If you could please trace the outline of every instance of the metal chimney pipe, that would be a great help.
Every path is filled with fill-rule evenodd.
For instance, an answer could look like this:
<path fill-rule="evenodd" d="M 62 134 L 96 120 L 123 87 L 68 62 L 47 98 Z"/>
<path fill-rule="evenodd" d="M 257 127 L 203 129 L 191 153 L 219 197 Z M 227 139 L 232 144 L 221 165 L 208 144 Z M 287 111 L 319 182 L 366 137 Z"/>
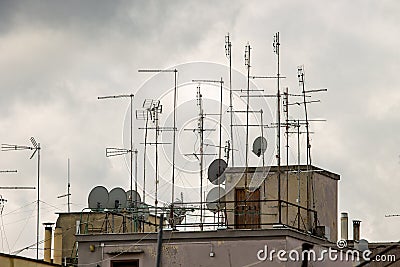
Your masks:
<path fill-rule="evenodd" d="M 359 220 L 353 220 L 353 240 L 355 241 L 359 241 L 360 239 L 360 225 L 361 221 Z"/>
<path fill-rule="evenodd" d="M 342 213 L 341 214 L 341 240 L 348 240 L 348 213 L 344 212 Z"/>
<path fill-rule="evenodd" d="M 43 223 L 43 224 L 45 227 L 44 246 L 44 261 L 50 263 L 51 263 L 51 253 L 52 235 L 52 227 L 53 223 Z"/>

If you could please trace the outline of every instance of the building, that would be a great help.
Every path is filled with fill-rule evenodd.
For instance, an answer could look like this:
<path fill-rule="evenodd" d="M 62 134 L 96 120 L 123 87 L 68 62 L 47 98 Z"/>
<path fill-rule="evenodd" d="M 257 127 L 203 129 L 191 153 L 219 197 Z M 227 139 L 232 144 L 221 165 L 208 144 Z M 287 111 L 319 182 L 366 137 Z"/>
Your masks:
<path fill-rule="evenodd" d="M 133 222 L 128 218 L 131 218 L 131 214 L 125 210 L 120 212 L 108 211 L 88 211 L 65 213 L 58 213 L 58 218 L 56 224 L 56 230 L 60 231 L 62 236 L 62 248 L 55 248 L 53 249 L 62 251 L 62 258 L 64 263 L 76 263 L 78 250 L 75 234 L 86 234 L 90 235 L 99 233 L 110 234 L 137 232 L 156 232 L 155 220 L 155 216 L 151 215 L 147 216 L 145 221 L 139 219 L 137 222 Z"/>
<path fill-rule="evenodd" d="M 318 254 L 322 251 L 336 248 L 337 232 L 337 186 L 340 176 L 331 172 L 312 166 L 282 166 L 279 176 L 277 166 L 261 168 L 229 168 L 225 170 L 225 180 L 224 189 L 227 193 L 214 201 L 218 209 L 204 212 L 218 214 L 218 224 L 210 228 L 211 223 L 197 222 L 195 231 L 184 231 L 184 221 L 163 232 L 161 255 L 162 266 L 264 266 L 268 261 L 268 266 L 299 266 L 300 258 L 295 261 L 287 261 L 279 260 L 277 255 L 269 256 L 269 252 L 281 250 L 301 254 L 305 251 L 314 251 Z M 104 233 L 97 232 L 76 234 L 76 240 L 79 246 L 78 266 L 108 266 L 112 267 L 137 266 L 155 266 L 158 253 L 158 244 L 157 233 L 151 231 L 140 233 Z M 323 258 L 319 261 L 314 259 L 312 266 L 326 266 L 329 259 Z M 335 266 L 353 266 L 351 261 L 335 262 Z M 163 210 L 167 214 L 171 211 Z"/>

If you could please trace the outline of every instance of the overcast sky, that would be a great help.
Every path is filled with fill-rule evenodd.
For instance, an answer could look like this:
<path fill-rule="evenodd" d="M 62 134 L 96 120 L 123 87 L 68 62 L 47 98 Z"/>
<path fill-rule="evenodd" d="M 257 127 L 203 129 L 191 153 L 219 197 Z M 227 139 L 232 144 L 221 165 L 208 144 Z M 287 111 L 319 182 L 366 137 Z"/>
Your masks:
<path fill-rule="evenodd" d="M 310 106 L 310 117 L 327 119 L 326 123 L 313 124 L 312 148 L 313 164 L 341 175 L 339 186 L 339 212 L 347 210 L 351 219 L 361 219 L 361 237 L 371 241 L 391 241 L 400 239 L 399 218 L 385 218 L 385 214 L 400 213 L 397 199 L 400 183 L 396 177 L 400 169 L 398 123 L 400 119 L 399 63 L 400 31 L 400 4 L 397 0 L 358 1 L 121 1 L 0 1 L 0 143 L 29 144 L 29 138 L 33 135 L 42 146 L 42 222 L 56 220 L 55 211 L 66 211 L 66 200 L 56 198 L 66 192 L 67 158 L 71 158 L 71 174 L 72 210 L 79 211 L 87 206 L 87 196 L 95 185 L 101 184 L 110 189 L 117 186 L 128 188 L 128 171 L 122 158 L 108 159 L 104 154 L 106 146 L 123 146 L 123 127 L 129 100 L 100 102 L 97 96 L 135 92 L 151 76 L 138 73 L 139 68 L 167 68 L 185 63 L 203 61 L 227 65 L 224 49 L 224 36 L 229 32 L 232 40 L 233 68 L 245 73 L 243 58 L 244 47 L 248 41 L 252 46 L 252 72 L 263 75 L 276 73 L 276 58 L 272 50 L 273 34 L 279 30 L 281 37 L 281 72 L 287 77 L 281 85 L 299 93 L 296 73 L 298 65 L 305 65 L 307 88 L 328 88 L 328 92 L 317 96 L 321 103 Z M 36 191 L 20 191 L 4 190 L 0 193 L 7 201 L 3 212 L 2 251 L 14 251 L 34 243 Z M 36 160 L 29 160 L 30 152 L 0 152 L 0 169 L 18 169 L 18 174 L 1 174 L 1 186 L 17 185 L 36 186 Z M 260 81 L 259 86 L 269 87 L 274 94 L 274 85 Z M 33 250 L 27 250 L 20 255 L 34 255 Z M 163 91 L 159 88 L 155 97 Z"/>

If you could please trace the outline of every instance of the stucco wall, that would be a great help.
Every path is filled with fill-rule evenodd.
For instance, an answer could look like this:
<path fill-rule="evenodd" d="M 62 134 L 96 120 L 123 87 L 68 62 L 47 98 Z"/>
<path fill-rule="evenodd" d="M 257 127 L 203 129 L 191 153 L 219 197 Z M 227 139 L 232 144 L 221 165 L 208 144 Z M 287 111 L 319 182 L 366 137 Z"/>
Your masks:
<path fill-rule="evenodd" d="M 25 258 L 17 256 L 4 254 L 0 253 L 0 266 L 3 267 L 50 267 L 58 266 L 60 265 L 51 264 L 40 261 L 32 260 L 34 259 Z"/>

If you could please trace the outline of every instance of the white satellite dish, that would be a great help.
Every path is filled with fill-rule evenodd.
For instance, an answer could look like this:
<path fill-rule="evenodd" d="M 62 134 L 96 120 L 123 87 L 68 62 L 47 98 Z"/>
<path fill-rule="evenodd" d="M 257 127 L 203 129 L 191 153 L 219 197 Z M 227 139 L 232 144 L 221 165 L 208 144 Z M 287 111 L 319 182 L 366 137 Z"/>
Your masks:
<path fill-rule="evenodd" d="M 208 193 L 206 197 L 206 203 L 207 209 L 213 212 L 216 212 L 224 208 L 225 206 L 225 196 L 226 192 L 224 188 L 220 187 L 213 187 Z"/>
<path fill-rule="evenodd" d="M 88 197 L 88 204 L 90 209 L 93 210 L 101 210 L 106 208 L 109 198 L 108 190 L 105 187 L 101 186 L 96 186 L 96 187 L 92 189 Z"/>
<path fill-rule="evenodd" d="M 115 188 L 113 188 L 109 193 L 108 203 L 107 205 L 107 209 L 112 209 L 110 210 L 118 209 L 126 207 L 127 198 L 125 190 L 119 187 Z"/>

